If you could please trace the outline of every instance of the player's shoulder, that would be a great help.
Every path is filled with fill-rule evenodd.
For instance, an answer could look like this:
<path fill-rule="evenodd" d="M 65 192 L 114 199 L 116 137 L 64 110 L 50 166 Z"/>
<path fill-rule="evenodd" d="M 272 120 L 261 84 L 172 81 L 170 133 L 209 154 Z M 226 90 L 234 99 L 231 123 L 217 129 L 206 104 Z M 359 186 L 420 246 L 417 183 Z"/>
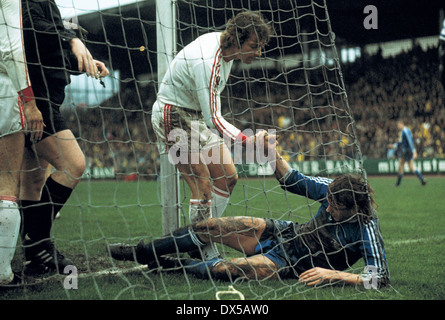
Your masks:
<path fill-rule="evenodd" d="M 210 32 L 212 33 L 207 33 L 200 36 L 188 45 L 186 47 L 184 53 L 189 56 L 197 56 L 205 58 L 212 58 L 217 52 L 220 46 L 220 38 L 221 32 Z"/>
<path fill-rule="evenodd" d="M 409 127 L 407 126 L 406 126 L 402 129 L 402 133 L 408 134 L 412 132 L 411 131 Z"/>
<path fill-rule="evenodd" d="M 221 32 L 208 32 L 210 33 L 206 33 L 198 37 L 197 40 L 203 42 L 213 42 L 218 44 L 219 47 L 220 42 Z"/>

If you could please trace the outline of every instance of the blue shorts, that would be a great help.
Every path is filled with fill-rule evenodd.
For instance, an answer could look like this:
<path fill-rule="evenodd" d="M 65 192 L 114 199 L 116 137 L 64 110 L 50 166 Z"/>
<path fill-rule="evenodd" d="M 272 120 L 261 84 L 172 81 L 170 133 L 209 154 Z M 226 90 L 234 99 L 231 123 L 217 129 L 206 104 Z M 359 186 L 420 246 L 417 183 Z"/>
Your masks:
<path fill-rule="evenodd" d="M 413 152 L 410 150 L 402 149 L 397 151 L 397 157 L 404 160 L 405 161 L 409 161 L 413 159 Z"/>
<path fill-rule="evenodd" d="M 271 219 L 266 219 L 266 227 L 255 250 L 255 254 L 262 254 L 271 260 L 276 266 L 279 272 L 280 276 L 285 277 L 292 276 L 296 276 L 300 273 L 306 270 L 303 266 L 298 264 L 302 255 L 296 247 L 295 244 L 296 235 L 295 230 L 295 223 L 291 221 L 287 221 Z"/>
<path fill-rule="evenodd" d="M 413 159 L 413 152 L 409 151 L 405 152 L 403 152 L 401 158 L 406 161 L 414 160 Z"/>

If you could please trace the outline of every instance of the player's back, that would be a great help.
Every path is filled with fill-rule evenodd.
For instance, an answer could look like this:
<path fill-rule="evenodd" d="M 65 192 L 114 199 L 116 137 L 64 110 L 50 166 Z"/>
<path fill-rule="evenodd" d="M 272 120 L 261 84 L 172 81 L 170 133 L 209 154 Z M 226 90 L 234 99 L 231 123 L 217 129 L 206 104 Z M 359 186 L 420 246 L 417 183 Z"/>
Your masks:
<path fill-rule="evenodd" d="M 401 134 L 401 140 L 400 138 L 401 148 L 404 150 L 412 150 L 414 147 L 413 139 L 411 130 L 407 127 L 406 126 L 402 129 Z"/>
<path fill-rule="evenodd" d="M 208 82 L 204 79 L 197 79 L 196 74 L 204 74 L 204 78 L 210 78 L 210 74 L 213 65 L 220 52 L 220 32 L 212 32 L 199 37 L 189 44 L 179 52 L 170 65 L 164 77 L 158 93 L 158 99 L 164 103 L 191 109 L 199 109 L 198 104 L 197 92 L 200 90 L 208 90 L 209 86 Z"/>

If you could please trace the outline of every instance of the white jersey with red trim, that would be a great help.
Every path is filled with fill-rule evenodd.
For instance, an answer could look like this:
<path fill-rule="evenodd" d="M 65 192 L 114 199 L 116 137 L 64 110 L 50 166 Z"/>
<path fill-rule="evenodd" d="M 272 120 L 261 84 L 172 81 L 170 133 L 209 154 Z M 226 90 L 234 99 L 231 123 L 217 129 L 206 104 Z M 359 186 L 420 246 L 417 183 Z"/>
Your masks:
<path fill-rule="evenodd" d="M 20 91 L 30 87 L 30 81 L 28 75 L 26 64 L 22 32 L 22 22 L 21 1 L 13 0 L 0 0 L 0 71 L 8 75 L 12 82 L 16 91 Z"/>
<path fill-rule="evenodd" d="M 24 46 L 23 42 L 21 0 L 0 0 L 0 115 L 0 137 L 1 137 L 23 130 L 26 124 L 24 112 L 23 103 L 35 98 L 30 83 L 26 64 Z"/>
<path fill-rule="evenodd" d="M 233 61 L 227 62 L 223 60 L 220 44 L 221 32 L 212 32 L 199 37 L 179 52 L 170 65 L 163 79 L 159 89 L 158 100 L 163 104 L 169 104 L 180 108 L 184 108 L 202 112 L 203 117 L 208 127 L 217 129 L 223 136 L 235 140 L 240 135 L 241 131 L 223 118 L 221 114 L 221 102 L 220 95 L 224 88 L 229 76 Z"/>

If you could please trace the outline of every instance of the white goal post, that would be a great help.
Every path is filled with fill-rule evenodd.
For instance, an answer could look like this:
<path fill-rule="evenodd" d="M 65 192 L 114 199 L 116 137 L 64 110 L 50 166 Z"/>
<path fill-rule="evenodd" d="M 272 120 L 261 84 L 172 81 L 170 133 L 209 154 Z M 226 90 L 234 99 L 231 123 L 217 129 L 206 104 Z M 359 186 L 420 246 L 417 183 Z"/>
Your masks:
<path fill-rule="evenodd" d="M 162 81 L 162 79 L 170 63 L 173 59 L 176 53 L 176 16 L 175 1 L 171 0 L 156 0 L 156 21 L 158 73 L 158 86 Z M 164 235 L 176 229 L 180 226 L 179 205 L 179 174 L 174 165 L 168 160 L 168 153 L 160 155 L 160 176 L 161 190 L 162 212 L 162 229 Z"/>
<path fill-rule="evenodd" d="M 245 86 L 245 98 L 227 93 L 222 98 L 227 119 L 239 127 L 243 124 L 237 117 L 246 118 L 246 114 L 252 113 L 249 129 L 272 129 L 282 133 L 295 135 L 296 145 L 291 146 L 288 140 L 284 144 L 286 157 L 294 157 L 297 148 L 299 154 L 294 162 L 311 170 L 302 170 L 308 174 L 336 174 L 347 171 L 361 171 L 361 152 L 356 140 L 351 112 L 349 108 L 334 41 L 335 36 L 331 29 L 325 1 L 304 1 L 277 2 L 261 9 L 261 3 L 255 4 L 269 16 L 278 29 L 274 41 L 278 48 L 271 48 L 264 56 L 248 66 L 235 63 L 231 77 L 235 80 L 225 88 L 226 92 Z M 210 31 L 221 30 L 225 25 L 216 24 L 212 15 L 219 15 L 220 23 L 223 12 L 227 21 L 236 12 L 245 9 L 250 9 L 251 2 L 241 1 L 238 8 L 234 3 L 231 8 L 210 7 L 205 5 L 209 1 L 156 0 L 156 33 L 158 70 L 157 71 L 158 87 L 170 63 L 181 46 L 185 46 L 194 36 Z M 163 234 L 167 234 L 180 226 L 180 211 L 181 207 L 179 173 L 168 158 L 168 154 L 160 155 L 160 173 Z M 207 11 L 208 27 L 204 26 L 204 17 L 196 13 L 198 9 Z M 176 16 L 181 7 L 189 11 L 190 16 Z M 268 120 L 261 122 L 254 119 L 254 113 L 264 114 L 263 118 Z M 285 97 L 280 100 L 273 97 L 277 88 Z M 270 172 L 270 169 L 259 167 L 253 170 L 259 173 Z M 256 90 L 264 90 L 258 102 L 254 95 Z M 241 102 L 246 106 L 244 110 L 237 108 Z M 259 106 L 258 110 L 254 110 L 254 105 Z M 286 30 L 290 25 L 292 30 Z"/>

